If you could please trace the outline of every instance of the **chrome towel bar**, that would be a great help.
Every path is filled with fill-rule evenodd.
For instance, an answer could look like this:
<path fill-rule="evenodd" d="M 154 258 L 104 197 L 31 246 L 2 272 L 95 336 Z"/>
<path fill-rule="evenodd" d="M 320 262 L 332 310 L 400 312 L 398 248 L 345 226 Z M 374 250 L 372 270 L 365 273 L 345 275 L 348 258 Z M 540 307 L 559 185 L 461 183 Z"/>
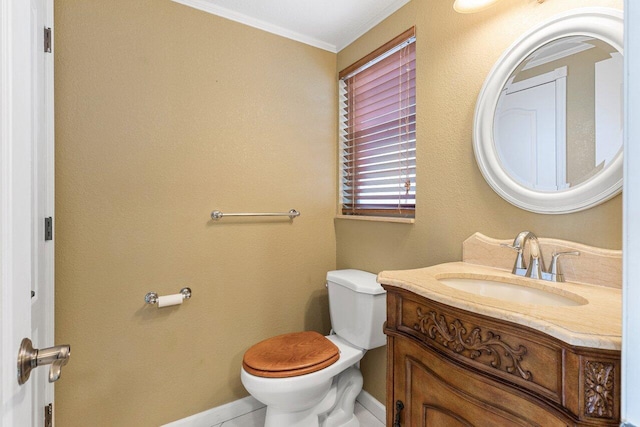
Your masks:
<path fill-rule="evenodd" d="M 214 210 L 211 214 L 211 218 L 215 221 L 224 217 L 239 217 L 262 216 L 288 216 L 292 220 L 296 217 L 300 216 L 300 212 L 294 209 L 292 209 L 288 212 L 254 213 L 224 213 L 218 210 Z"/>

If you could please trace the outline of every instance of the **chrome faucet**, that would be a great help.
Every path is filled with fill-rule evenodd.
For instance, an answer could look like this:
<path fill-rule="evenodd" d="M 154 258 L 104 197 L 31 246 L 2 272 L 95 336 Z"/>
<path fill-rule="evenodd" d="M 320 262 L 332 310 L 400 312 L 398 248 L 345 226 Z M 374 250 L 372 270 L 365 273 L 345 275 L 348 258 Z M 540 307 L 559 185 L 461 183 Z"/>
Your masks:
<path fill-rule="evenodd" d="M 529 249 L 530 257 L 529 266 L 524 276 L 536 279 L 549 280 L 545 275 L 546 274 L 544 262 L 539 244 L 538 239 L 533 233 L 529 232 L 525 237 L 523 248 L 525 247 L 528 240 L 529 244 Z"/>
<path fill-rule="evenodd" d="M 565 255 L 580 255 L 579 251 L 559 252 L 553 254 L 550 268 L 548 272 L 546 270 L 541 250 L 537 236 L 533 233 L 528 231 L 522 231 L 516 237 L 512 245 L 502 244 L 501 246 L 507 247 L 517 252 L 516 259 L 511 273 L 521 276 L 537 279 L 558 282 L 564 282 L 564 277 L 559 262 L 559 257 Z M 530 256 L 528 268 L 524 261 L 524 252 L 527 242 L 529 242 L 529 254 Z"/>
<path fill-rule="evenodd" d="M 528 231 L 523 231 L 518 234 L 514 240 L 512 245 L 506 244 L 501 244 L 501 246 L 509 248 L 516 251 L 517 253 L 513 268 L 511 273 L 520 276 L 525 276 L 528 270 L 527 266 L 524 260 L 524 250 L 526 242 L 531 236 L 536 237 Z"/>

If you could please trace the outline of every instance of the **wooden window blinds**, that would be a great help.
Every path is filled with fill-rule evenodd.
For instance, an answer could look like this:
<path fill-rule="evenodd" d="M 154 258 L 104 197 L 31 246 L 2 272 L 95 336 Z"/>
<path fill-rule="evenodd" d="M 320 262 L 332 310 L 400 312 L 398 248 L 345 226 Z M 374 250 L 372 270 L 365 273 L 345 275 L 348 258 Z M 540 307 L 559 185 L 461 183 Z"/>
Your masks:
<path fill-rule="evenodd" d="M 343 215 L 358 215 L 413 218 L 415 213 L 416 184 L 416 91 L 415 28 L 412 28 L 339 73 L 340 96 L 341 188 L 341 207 Z"/>

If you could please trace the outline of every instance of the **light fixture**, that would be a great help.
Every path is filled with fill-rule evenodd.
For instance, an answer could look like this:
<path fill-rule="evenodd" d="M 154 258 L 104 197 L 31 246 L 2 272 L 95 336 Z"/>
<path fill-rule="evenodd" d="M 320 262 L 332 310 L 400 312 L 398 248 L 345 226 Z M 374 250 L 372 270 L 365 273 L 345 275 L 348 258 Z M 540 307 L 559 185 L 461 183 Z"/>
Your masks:
<path fill-rule="evenodd" d="M 480 11 L 489 7 L 499 0 L 455 0 L 453 7 L 456 12 L 463 13 L 472 13 Z"/>
<path fill-rule="evenodd" d="M 455 0 L 453 6 L 454 10 L 460 13 L 472 13 L 480 11 L 485 9 L 489 7 L 499 0 Z M 538 3 L 543 3 L 545 0 L 537 0 Z"/>

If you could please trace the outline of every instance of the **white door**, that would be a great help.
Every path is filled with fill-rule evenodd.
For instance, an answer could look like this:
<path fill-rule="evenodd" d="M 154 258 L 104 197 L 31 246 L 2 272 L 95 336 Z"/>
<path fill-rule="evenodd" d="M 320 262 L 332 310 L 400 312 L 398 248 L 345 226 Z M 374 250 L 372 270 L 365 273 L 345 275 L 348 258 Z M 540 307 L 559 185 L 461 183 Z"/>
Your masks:
<path fill-rule="evenodd" d="M 45 27 L 52 27 L 53 0 L 0 0 L 0 140 L 2 144 L 0 154 L 0 326 L 1 388 L 0 425 L 5 426 L 44 426 L 46 405 L 53 402 L 53 385 L 48 382 L 49 366 L 33 369 L 26 384 L 19 385 L 17 362 L 19 348 L 23 338 L 31 338 L 34 347 L 40 349 L 53 346 L 53 240 L 45 240 L 45 217 L 53 217 L 53 53 L 45 53 Z"/>
<path fill-rule="evenodd" d="M 630 425 L 640 426 L 640 352 L 640 311 L 637 306 L 640 301 L 640 125 L 638 119 L 640 112 L 640 2 L 633 0 L 625 0 L 625 108 L 624 177 L 623 204 L 623 332 L 622 371 L 622 419 Z"/>
<path fill-rule="evenodd" d="M 545 191 L 555 191 L 566 187 L 566 66 L 553 71 L 515 83 L 508 81 L 499 99 L 494 120 L 494 134 L 496 149 L 502 163 L 510 176 L 515 177 L 524 187 Z"/>
<path fill-rule="evenodd" d="M 499 156 L 511 176 L 517 178 L 521 184 L 527 187 L 545 191 L 557 190 L 556 175 L 556 163 L 555 118 L 556 114 L 555 89 L 554 83 L 548 83 L 505 95 L 501 100 L 496 111 L 496 126 L 494 130 L 494 135 Z"/>

